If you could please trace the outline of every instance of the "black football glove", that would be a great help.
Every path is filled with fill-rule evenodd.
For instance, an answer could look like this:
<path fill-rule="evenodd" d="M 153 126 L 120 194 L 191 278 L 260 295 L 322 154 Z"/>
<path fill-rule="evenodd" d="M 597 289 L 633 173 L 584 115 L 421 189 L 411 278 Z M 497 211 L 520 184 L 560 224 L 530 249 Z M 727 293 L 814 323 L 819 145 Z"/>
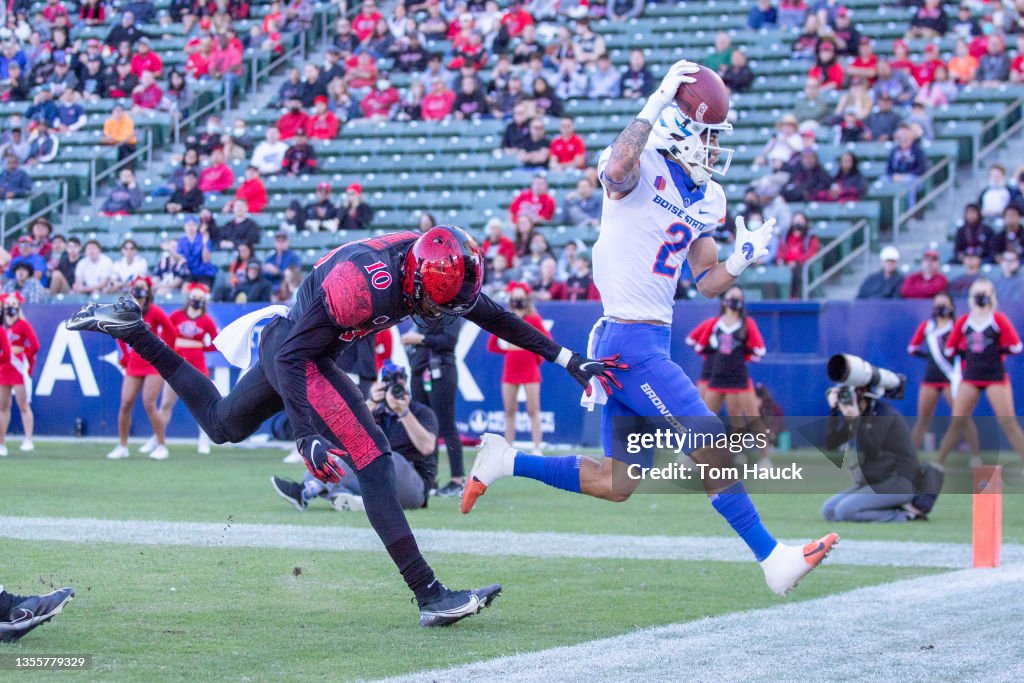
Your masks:
<path fill-rule="evenodd" d="M 313 436 L 300 441 L 298 448 L 307 468 L 314 477 L 323 483 L 339 483 L 345 473 L 336 457 L 344 454 L 341 450 L 329 448 L 330 443 L 317 436 Z"/>
<path fill-rule="evenodd" d="M 567 370 L 573 378 L 583 386 L 586 395 L 590 396 L 592 392 L 591 379 L 596 378 L 606 393 L 611 394 L 613 385 L 621 390 L 622 385 L 610 370 L 614 369 L 621 370 L 628 370 L 629 366 L 618 361 L 620 354 L 595 360 L 584 357 L 575 351 L 566 365 Z"/>

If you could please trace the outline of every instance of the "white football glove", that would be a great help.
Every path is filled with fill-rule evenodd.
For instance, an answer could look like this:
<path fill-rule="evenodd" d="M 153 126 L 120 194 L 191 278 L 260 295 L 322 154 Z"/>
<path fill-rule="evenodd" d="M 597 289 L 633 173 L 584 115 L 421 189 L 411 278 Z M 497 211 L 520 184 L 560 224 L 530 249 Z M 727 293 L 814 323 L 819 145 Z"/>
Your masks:
<path fill-rule="evenodd" d="M 685 83 L 695 83 L 696 79 L 691 76 L 699 71 L 699 65 L 687 60 L 680 60 L 671 66 L 657 90 L 651 94 L 637 118 L 647 121 L 653 125 L 663 109 L 672 103 L 680 86 Z"/>
<path fill-rule="evenodd" d="M 770 242 L 774 233 L 775 219 L 771 217 L 765 221 L 760 228 L 753 231 L 747 230 L 743 216 L 737 216 L 735 220 L 735 234 L 734 251 L 725 262 L 726 269 L 733 277 L 737 277 L 753 263 L 769 254 L 767 246 Z"/>

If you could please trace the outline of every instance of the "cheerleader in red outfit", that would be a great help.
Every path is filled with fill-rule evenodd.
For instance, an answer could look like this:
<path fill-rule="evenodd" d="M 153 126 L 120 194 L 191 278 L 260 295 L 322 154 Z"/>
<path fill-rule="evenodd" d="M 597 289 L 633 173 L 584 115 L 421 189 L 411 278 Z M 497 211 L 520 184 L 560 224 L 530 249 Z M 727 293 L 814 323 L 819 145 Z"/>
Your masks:
<path fill-rule="evenodd" d="M 984 392 L 1009 442 L 1020 457 L 1024 460 L 1024 433 L 1016 417 L 1012 392 L 1004 364 L 1005 355 L 1021 353 L 1022 345 L 1019 335 L 1008 318 L 997 310 L 997 301 L 992 281 L 980 278 L 971 285 L 969 292 L 970 312 L 956 320 L 946 344 L 946 353 L 950 358 L 958 355 L 963 358 L 963 380 L 954 392 L 953 420 L 942 440 L 937 461 L 941 466 L 948 455 L 958 443 L 981 396 Z M 979 459 L 972 459 L 972 465 L 980 464 Z"/>
<path fill-rule="evenodd" d="M 122 342 L 118 341 L 122 354 L 120 363 L 125 371 L 122 388 L 118 419 L 119 445 L 107 455 L 107 459 L 123 459 L 129 456 L 128 442 L 132 419 L 132 410 L 141 392 L 145 410 L 153 428 L 156 439 L 156 446 L 149 455 L 150 459 L 163 460 L 169 456 L 165 443 L 165 424 L 157 406 L 158 400 L 164 381 L 155 368 Z M 130 295 L 136 299 L 143 311 L 143 318 L 150 328 L 170 346 L 174 345 L 174 330 L 166 313 L 152 302 L 153 284 L 149 277 L 137 277 L 130 285 Z"/>
<path fill-rule="evenodd" d="M 705 355 L 710 366 L 705 403 L 712 412 L 717 414 L 724 403 L 734 430 L 759 434 L 765 431 L 754 386 L 747 369 L 747 363 L 760 361 L 766 352 L 764 341 L 755 322 L 746 315 L 744 293 L 741 287 L 734 285 L 722 295 L 720 314 L 696 339 L 694 350 Z M 760 449 L 760 465 L 769 466 L 766 449 Z"/>
<path fill-rule="evenodd" d="M 706 350 L 700 354 L 703 360 L 700 376 L 697 383 L 698 390 L 702 401 L 707 403 L 707 389 L 712 365 L 711 360 L 711 354 Z M 718 318 L 712 317 L 703 321 L 696 326 L 685 339 L 686 344 L 692 348 L 696 348 L 697 340 L 703 337 L 709 328 L 713 327 Z"/>
<path fill-rule="evenodd" d="M 935 412 L 940 397 L 944 397 L 952 409 L 954 403 L 950 385 L 954 380 L 959 383 L 961 375 L 959 360 L 947 358 L 945 354 L 946 343 L 952 330 L 955 317 L 955 310 L 952 298 L 947 292 L 941 292 L 933 297 L 932 317 L 919 325 L 908 346 L 908 354 L 928 360 L 925 375 L 918 391 L 917 418 L 912 435 L 912 442 L 915 449 L 920 449 Z M 980 450 L 977 428 L 972 418 L 966 426 L 965 437 L 973 454 L 978 455 Z"/>
<path fill-rule="evenodd" d="M 186 298 L 184 307 L 171 313 L 169 317 L 174 336 L 173 349 L 189 363 L 208 377 L 209 373 L 206 363 L 205 353 L 215 350 L 212 343 L 218 332 L 215 322 L 205 311 L 211 290 L 203 283 L 193 283 L 186 286 Z M 169 424 L 174 407 L 178 399 L 178 394 L 166 383 L 163 388 L 160 404 L 160 412 L 162 421 L 165 426 Z M 210 440 L 204 431 L 200 429 L 197 451 L 201 454 L 210 454 Z M 158 444 L 155 436 L 142 448 L 143 452 L 154 450 Z"/>
<path fill-rule="evenodd" d="M 531 425 L 531 434 L 535 453 L 540 453 L 542 438 L 540 395 L 541 374 L 540 370 L 541 356 L 510 344 L 492 335 L 488 341 L 487 350 L 505 355 L 502 379 L 502 399 L 505 412 L 505 438 L 510 443 L 514 443 L 516 432 L 516 418 L 518 407 L 517 395 L 521 385 L 526 396 L 526 406 Z M 534 308 L 531 289 L 527 283 L 511 282 L 507 286 L 510 310 L 544 334 L 551 337 Z"/>
<path fill-rule="evenodd" d="M 7 349 L 0 364 L 0 455 L 8 455 L 4 441 L 11 418 L 12 402 L 12 392 L 20 411 L 24 432 L 20 451 L 34 451 L 33 439 L 34 417 L 31 407 L 31 395 L 32 389 L 31 376 L 39 346 L 39 342 L 33 327 L 25 318 L 21 306 L 24 300 L 20 293 L 13 293 L 3 297 L 2 320 Z"/>

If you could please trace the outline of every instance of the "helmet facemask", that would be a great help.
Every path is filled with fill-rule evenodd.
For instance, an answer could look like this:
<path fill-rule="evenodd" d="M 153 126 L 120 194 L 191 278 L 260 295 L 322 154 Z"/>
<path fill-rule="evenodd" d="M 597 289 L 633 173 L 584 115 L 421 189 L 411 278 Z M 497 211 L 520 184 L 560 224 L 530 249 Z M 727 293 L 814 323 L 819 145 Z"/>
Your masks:
<path fill-rule="evenodd" d="M 722 177 L 727 173 L 734 153 L 734 149 L 721 147 L 718 143 L 719 133 L 732 131 L 731 123 L 709 124 L 699 123 L 685 117 L 675 105 L 663 111 L 656 122 L 650 138 L 655 148 L 664 152 L 683 167 L 696 185 L 703 186 L 715 175 Z"/>

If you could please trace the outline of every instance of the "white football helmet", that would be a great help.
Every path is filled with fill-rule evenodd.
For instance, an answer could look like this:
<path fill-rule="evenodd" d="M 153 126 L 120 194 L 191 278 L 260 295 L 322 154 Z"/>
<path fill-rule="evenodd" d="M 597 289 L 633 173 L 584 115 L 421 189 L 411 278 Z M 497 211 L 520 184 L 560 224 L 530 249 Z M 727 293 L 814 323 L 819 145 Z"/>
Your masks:
<path fill-rule="evenodd" d="M 717 143 L 717 134 L 732 131 L 732 126 L 728 121 L 718 124 L 709 124 L 699 123 L 685 116 L 674 103 L 663 109 L 654 124 L 648 143 L 658 150 L 662 150 L 682 165 L 694 183 L 702 187 L 715 175 L 724 176 L 728 170 L 735 150 L 721 147 Z M 712 140 L 714 134 L 716 139 Z"/>

